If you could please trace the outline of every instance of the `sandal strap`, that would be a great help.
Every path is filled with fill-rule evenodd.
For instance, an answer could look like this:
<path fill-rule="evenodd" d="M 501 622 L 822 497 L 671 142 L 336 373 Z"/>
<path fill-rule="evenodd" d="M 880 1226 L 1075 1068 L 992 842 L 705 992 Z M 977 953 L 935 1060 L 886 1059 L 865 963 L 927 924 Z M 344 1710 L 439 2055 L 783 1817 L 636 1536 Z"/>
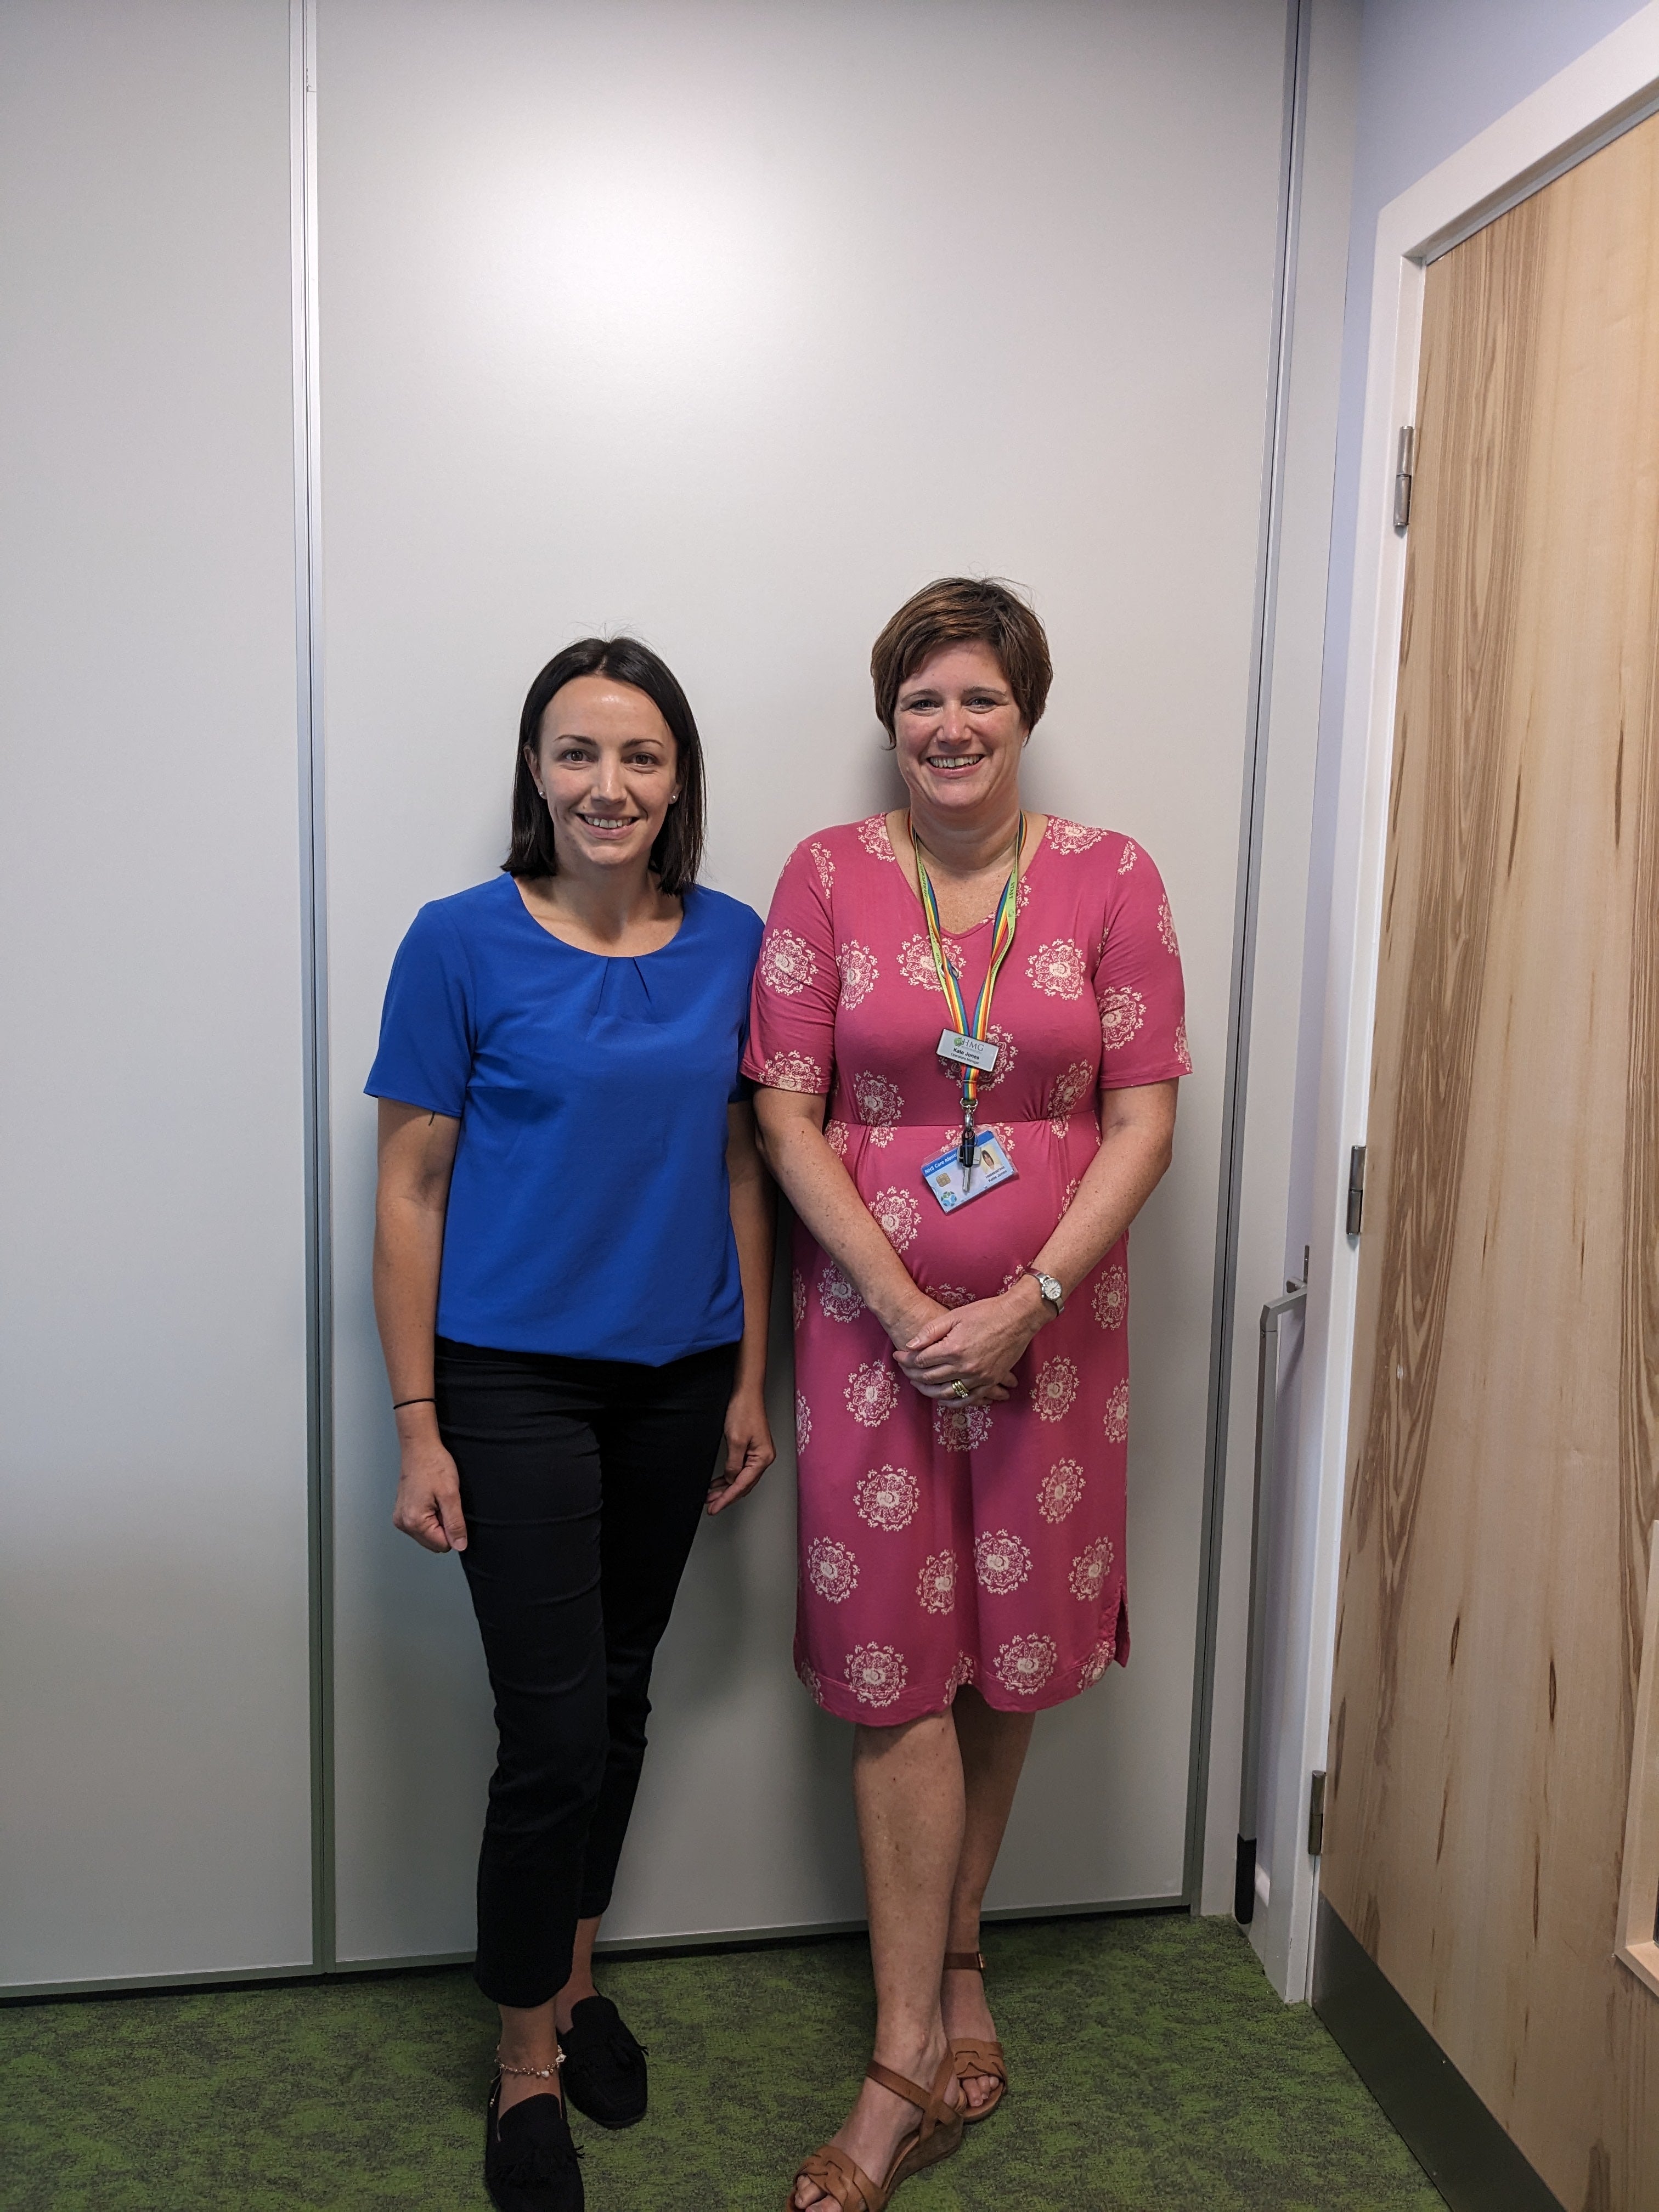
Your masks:
<path fill-rule="evenodd" d="M 986 1970 L 986 1962 L 981 1951 L 946 1951 L 943 1959 L 944 1968 L 948 1971 L 974 1971 L 983 1976 Z"/>
<path fill-rule="evenodd" d="M 959 2081 L 972 2075 L 993 2076 L 1006 2086 L 1008 2075 L 1005 2054 L 999 2040 L 982 2041 L 969 2039 L 952 2039 L 951 2047 Z"/>
<path fill-rule="evenodd" d="M 943 2093 L 957 2077 L 956 2061 L 948 2048 L 930 2091 L 872 2059 L 866 2069 L 866 2077 L 915 2105 L 923 2114 L 918 2141 L 926 2142 L 938 2125 L 951 2124 L 957 2117 L 957 2108 L 946 2102 Z"/>
<path fill-rule="evenodd" d="M 803 2178 L 811 2182 L 846 2212 L 878 2212 L 884 2200 L 879 2186 L 843 2151 L 833 2144 L 829 2144 L 804 2160 L 798 2171 L 797 2182 Z"/>

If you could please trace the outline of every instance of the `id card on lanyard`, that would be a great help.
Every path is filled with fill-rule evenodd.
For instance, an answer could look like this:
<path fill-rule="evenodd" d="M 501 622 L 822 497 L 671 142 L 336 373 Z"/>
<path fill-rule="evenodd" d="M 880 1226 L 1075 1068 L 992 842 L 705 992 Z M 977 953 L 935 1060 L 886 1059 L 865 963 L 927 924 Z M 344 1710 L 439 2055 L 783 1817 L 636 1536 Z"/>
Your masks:
<path fill-rule="evenodd" d="M 957 978 L 945 953 L 936 894 L 913 824 L 908 825 L 933 960 L 951 1018 L 939 1041 L 938 1055 L 962 1069 L 962 1135 L 957 1146 L 923 1165 L 922 1177 L 943 1209 L 947 1212 L 1012 1179 L 1017 1172 L 996 1136 L 976 1129 L 976 1097 L 981 1075 L 994 1073 L 1000 1048 L 988 1038 L 995 981 L 1013 941 L 1017 916 L 1019 872 L 1024 837 L 1024 811 L 1018 817 L 1008 878 L 995 909 L 989 963 L 970 1023 Z"/>

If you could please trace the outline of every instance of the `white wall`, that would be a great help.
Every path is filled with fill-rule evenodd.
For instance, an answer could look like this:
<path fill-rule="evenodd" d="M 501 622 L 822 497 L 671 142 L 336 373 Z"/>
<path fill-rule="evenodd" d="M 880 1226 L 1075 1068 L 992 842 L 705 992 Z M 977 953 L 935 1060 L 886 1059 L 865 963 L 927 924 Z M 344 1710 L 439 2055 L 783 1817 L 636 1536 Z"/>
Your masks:
<path fill-rule="evenodd" d="M 0 799 L 0 1033 L 7 1041 L 0 1167 L 0 1358 L 4 1544 L 0 1546 L 0 1984 L 303 1966 L 311 1959 L 301 1066 L 289 260 L 288 11 L 283 0 L 13 0 L 0 14 L 0 641 L 4 788 Z"/>
<path fill-rule="evenodd" d="M 1184 1087 L 1176 1168 L 1135 1234 L 1136 1427 L 1131 1461 L 1131 1670 L 1043 1721 L 994 1901 L 1006 1906 L 1175 1897 L 1182 1888 L 1216 1212 L 1278 223 L 1285 23 L 1279 0 L 1079 8 L 1065 0 L 943 4 L 472 4 L 322 0 L 319 70 L 331 1050 L 336 1203 L 340 1955 L 358 1960 L 465 1949 L 489 1735 L 483 1673 L 458 1568 L 397 1540 L 386 1523 L 395 1460 L 366 1295 L 373 1109 L 360 1097 L 390 955 L 418 903 L 488 874 L 500 857 L 519 698 L 547 653 L 584 629 L 636 625 L 683 675 L 708 739 L 714 817 L 710 878 L 763 906 L 788 844 L 815 826 L 887 804 L 893 787 L 869 711 L 868 642 L 894 604 L 940 570 L 994 570 L 1028 583 L 1051 629 L 1060 676 L 1031 757 L 1030 799 L 1142 837 L 1168 875 L 1186 956 L 1197 1075 Z M 787 1455 L 761 1499 L 705 1531 L 659 1667 L 656 1742 L 610 1932 L 615 1937 L 818 1923 L 860 1911 L 844 1797 L 845 1731 L 814 1713 L 788 1672 L 792 1519 Z"/>
<path fill-rule="evenodd" d="M 392 1456 L 365 1294 L 372 1119 L 359 1091 L 391 950 L 416 904 L 489 872 L 498 858 L 517 703 L 529 673 L 589 627 L 641 628 L 685 676 L 710 743 L 715 882 L 763 904 L 795 836 L 893 791 L 862 672 L 890 608 L 948 568 L 1012 574 L 1035 591 L 1060 669 L 1030 796 L 1134 832 L 1168 875 L 1182 928 L 1199 1073 L 1184 1088 L 1177 1167 L 1135 1237 L 1136 1432 L 1131 1458 L 1133 1666 L 1047 1717 L 994 1901 L 1005 1907 L 1169 1898 L 1182 1890 L 1207 1374 L 1267 410 L 1285 17 L 1279 0 L 320 0 L 321 366 L 337 1295 L 340 1954 L 348 1961 L 470 1947 L 471 1866 L 490 1747 L 477 1641 L 453 1566 L 392 1536 Z M 307 1751 L 302 1006 L 295 662 L 289 10 L 284 0 L 17 0 L 0 15 L 6 1549 L 0 1566 L 1 1986 L 281 1970 L 312 1964 Z M 611 1927 L 615 1934 L 817 1924 L 860 1911 L 844 1783 L 847 1735 L 793 1683 L 787 1455 L 760 1498 L 706 1530 L 663 1658 L 653 1754 Z M 1277 1286 L 1287 999 L 1306 816 L 1346 0 L 1314 0 L 1334 91 L 1309 123 L 1221 1563 L 1217 1753 L 1208 1792 L 1222 1864 L 1231 1849 L 1253 1314 Z"/>

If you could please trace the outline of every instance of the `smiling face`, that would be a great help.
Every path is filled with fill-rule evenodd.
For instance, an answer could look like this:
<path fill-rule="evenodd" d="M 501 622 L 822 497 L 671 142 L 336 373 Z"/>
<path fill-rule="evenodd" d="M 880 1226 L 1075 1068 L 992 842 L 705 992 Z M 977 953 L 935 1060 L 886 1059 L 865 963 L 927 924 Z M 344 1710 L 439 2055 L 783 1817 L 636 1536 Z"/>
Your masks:
<path fill-rule="evenodd" d="M 565 684 L 543 711 L 536 749 L 526 749 L 531 775 L 549 807 L 559 870 L 579 874 L 599 869 L 644 868 L 679 786 L 676 744 L 663 716 L 646 693 L 608 676 L 582 676 Z"/>
<path fill-rule="evenodd" d="M 993 822 L 1017 810 L 1019 761 L 1029 734 L 998 658 L 987 644 L 970 641 L 941 648 L 899 685 L 893 719 L 896 759 L 924 837 L 929 819 L 969 826 L 977 821 Z"/>

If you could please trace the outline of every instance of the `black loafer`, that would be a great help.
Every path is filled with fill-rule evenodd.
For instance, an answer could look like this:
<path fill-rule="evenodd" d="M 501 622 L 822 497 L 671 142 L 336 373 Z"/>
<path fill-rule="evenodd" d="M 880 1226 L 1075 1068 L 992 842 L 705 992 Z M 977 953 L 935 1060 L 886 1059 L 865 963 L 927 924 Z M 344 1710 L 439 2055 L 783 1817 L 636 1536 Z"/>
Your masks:
<path fill-rule="evenodd" d="M 647 2100 L 647 2055 L 608 1998 L 595 1995 L 574 2007 L 570 2028 L 559 2035 L 564 2061 L 561 2079 L 566 2094 L 581 2112 L 605 2128 L 618 2129 L 634 2125 L 646 2115 Z"/>
<path fill-rule="evenodd" d="M 578 2157 L 562 2101 L 550 2093 L 535 2094 L 511 2107 L 503 2118 L 499 2111 L 501 2081 L 499 2075 L 491 2087 L 488 2106 L 484 2171 L 485 2189 L 498 2212 L 583 2212 L 585 2198 Z"/>

